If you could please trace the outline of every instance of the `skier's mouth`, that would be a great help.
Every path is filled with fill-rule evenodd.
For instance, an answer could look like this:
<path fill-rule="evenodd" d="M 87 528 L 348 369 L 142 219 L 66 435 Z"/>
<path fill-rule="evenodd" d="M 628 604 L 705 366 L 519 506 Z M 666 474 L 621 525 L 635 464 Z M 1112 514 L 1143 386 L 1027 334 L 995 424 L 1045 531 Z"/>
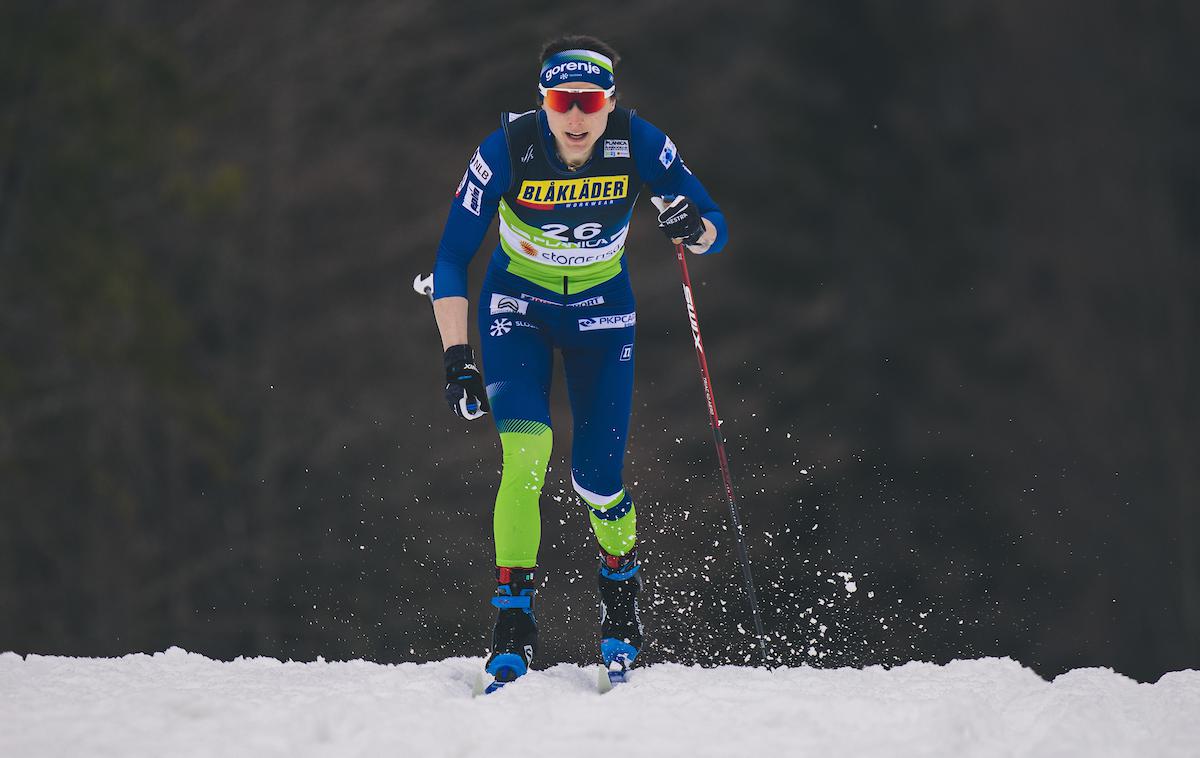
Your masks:
<path fill-rule="evenodd" d="M 568 139 L 568 140 L 574 142 L 583 142 L 586 138 L 589 132 L 576 133 L 567 131 L 569 132 L 563 132 Z"/>

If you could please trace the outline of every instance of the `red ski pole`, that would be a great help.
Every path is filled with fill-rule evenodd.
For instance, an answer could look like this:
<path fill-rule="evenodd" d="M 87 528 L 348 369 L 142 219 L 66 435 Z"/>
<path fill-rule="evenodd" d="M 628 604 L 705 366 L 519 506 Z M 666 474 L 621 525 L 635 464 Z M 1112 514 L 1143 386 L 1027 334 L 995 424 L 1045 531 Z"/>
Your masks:
<path fill-rule="evenodd" d="M 739 561 L 741 565 L 747 598 L 753 621 L 763 665 L 769 666 L 763 628 L 747 549 L 744 542 L 741 521 L 739 516 L 712 385 L 699 325 L 697 312 L 686 261 L 686 252 L 683 243 L 675 243 L 675 250 L 681 273 L 684 296 L 709 413 L 709 419 L 712 430 L 729 509 Z"/>

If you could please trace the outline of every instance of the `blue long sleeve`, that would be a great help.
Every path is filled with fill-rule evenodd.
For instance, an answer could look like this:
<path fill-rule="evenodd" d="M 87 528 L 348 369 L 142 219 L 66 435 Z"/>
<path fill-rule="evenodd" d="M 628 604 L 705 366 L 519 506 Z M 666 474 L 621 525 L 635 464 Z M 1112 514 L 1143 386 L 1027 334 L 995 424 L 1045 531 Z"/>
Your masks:
<path fill-rule="evenodd" d="M 437 252 L 433 271 L 434 299 L 455 296 L 468 297 L 467 276 L 468 266 L 478 250 L 497 211 L 500 200 L 511 182 L 511 169 L 503 130 L 498 129 L 485 139 L 471 159 L 451 205 Z"/>
<path fill-rule="evenodd" d="M 668 197 L 682 195 L 691 199 L 701 211 L 701 215 L 713 223 L 718 236 L 705 254 L 717 253 L 723 248 L 728 238 L 728 229 L 723 213 L 699 180 L 686 166 L 669 137 L 654 125 L 634 114 L 632 121 L 632 153 L 642 177 L 655 195 Z"/>

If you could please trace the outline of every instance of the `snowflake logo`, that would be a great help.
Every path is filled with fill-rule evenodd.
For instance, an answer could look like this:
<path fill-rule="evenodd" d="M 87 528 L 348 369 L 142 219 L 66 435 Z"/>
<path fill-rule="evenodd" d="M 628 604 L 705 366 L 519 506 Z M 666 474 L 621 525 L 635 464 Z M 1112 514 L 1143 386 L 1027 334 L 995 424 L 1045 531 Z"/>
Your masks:
<path fill-rule="evenodd" d="M 498 318 L 493 321 L 489 331 L 492 336 L 496 337 L 503 336 L 512 330 L 512 321 L 507 318 Z"/>

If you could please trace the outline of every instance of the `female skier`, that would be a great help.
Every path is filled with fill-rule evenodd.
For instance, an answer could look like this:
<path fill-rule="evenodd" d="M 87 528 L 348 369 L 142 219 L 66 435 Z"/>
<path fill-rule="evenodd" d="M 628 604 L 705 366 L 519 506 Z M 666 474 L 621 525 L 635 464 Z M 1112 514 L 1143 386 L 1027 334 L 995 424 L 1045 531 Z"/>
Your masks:
<path fill-rule="evenodd" d="M 445 397 L 454 413 L 467 420 L 492 412 L 503 449 L 503 468 L 493 515 L 497 588 L 491 602 L 498 610 L 486 671 L 492 678 L 488 692 L 526 673 L 536 651 L 538 630 L 533 606 L 540 531 L 539 498 L 552 446 L 549 400 L 553 349 L 561 352 L 573 418 L 572 485 L 588 512 L 599 545 L 600 651 L 605 665 L 621 675 L 637 656 L 643 640 L 637 602 L 641 581 L 636 553 L 635 506 L 621 479 L 632 399 L 636 313 L 624 256 L 631 214 L 642 184 L 670 201 L 657 220 L 665 235 L 698 255 L 720 251 L 728 235 L 722 213 L 661 130 L 616 103 L 614 67 L 619 57 L 609 45 L 590 36 L 569 36 L 552 41 L 542 49 L 537 111 L 502 114 L 501 125 L 473 153 L 451 206 L 434 267 L 434 309 L 444 349 Z M 499 236 L 477 303 L 483 362 L 482 373 L 468 340 L 467 268 L 498 210 Z"/>

